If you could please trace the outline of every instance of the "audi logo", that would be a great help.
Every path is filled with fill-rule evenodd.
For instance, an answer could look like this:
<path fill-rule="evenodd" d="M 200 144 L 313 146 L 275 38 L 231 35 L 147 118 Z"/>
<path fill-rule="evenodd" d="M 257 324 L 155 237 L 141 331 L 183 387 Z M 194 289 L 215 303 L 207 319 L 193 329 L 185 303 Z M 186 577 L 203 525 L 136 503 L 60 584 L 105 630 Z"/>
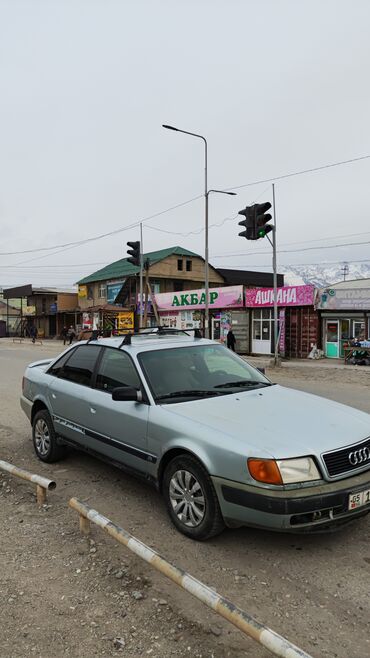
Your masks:
<path fill-rule="evenodd" d="M 350 464 L 354 466 L 362 464 L 368 461 L 370 461 L 370 447 L 364 447 L 362 448 L 357 450 L 350 453 L 349 453 L 348 457 Z"/>

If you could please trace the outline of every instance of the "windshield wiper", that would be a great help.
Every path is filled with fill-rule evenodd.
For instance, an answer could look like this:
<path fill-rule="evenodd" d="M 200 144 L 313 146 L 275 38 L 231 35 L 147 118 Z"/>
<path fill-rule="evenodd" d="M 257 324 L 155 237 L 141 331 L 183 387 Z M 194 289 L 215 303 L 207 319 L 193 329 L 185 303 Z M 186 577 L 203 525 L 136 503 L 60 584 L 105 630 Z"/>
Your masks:
<path fill-rule="evenodd" d="M 169 398 L 184 397 L 203 397 L 220 395 L 221 392 L 213 390 L 194 390 L 190 389 L 188 390 L 176 391 L 158 396 L 156 396 L 156 400 L 160 400 Z"/>
<path fill-rule="evenodd" d="M 269 386 L 273 385 L 269 382 L 265 382 L 253 380 L 238 380 L 240 381 L 236 381 L 226 382 L 222 384 L 217 385 L 213 388 L 223 388 L 251 386 Z"/>

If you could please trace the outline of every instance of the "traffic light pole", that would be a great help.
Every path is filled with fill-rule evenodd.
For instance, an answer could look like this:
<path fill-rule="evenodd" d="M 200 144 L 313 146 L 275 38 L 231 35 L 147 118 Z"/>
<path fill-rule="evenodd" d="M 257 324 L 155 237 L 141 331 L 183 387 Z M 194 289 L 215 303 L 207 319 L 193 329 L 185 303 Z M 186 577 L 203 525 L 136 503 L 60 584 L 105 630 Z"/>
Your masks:
<path fill-rule="evenodd" d="M 140 306 L 139 323 L 139 327 L 142 328 L 143 320 L 143 236 L 142 223 L 140 223 Z"/>

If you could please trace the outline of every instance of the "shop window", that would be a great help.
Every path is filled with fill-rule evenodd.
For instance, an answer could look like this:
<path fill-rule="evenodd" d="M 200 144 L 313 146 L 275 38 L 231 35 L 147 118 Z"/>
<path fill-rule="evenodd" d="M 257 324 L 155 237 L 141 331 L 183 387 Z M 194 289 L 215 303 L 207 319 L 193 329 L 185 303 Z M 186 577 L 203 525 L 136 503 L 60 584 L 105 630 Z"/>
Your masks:
<path fill-rule="evenodd" d="M 106 299 L 107 293 L 107 289 L 106 284 L 100 284 L 99 287 L 99 298 L 101 298 Z"/>
<path fill-rule="evenodd" d="M 191 270 L 192 272 L 192 261 L 190 260 L 186 260 L 186 271 L 190 272 Z"/>
<path fill-rule="evenodd" d="M 159 294 L 161 291 L 161 282 L 158 280 L 155 280 L 151 281 L 151 286 L 153 294 Z"/>
<path fill-rule="evenodd" d="M 177 262 L 177 270 L 179 271 L 183 271 L 183 259 L 178 259 Z"/>

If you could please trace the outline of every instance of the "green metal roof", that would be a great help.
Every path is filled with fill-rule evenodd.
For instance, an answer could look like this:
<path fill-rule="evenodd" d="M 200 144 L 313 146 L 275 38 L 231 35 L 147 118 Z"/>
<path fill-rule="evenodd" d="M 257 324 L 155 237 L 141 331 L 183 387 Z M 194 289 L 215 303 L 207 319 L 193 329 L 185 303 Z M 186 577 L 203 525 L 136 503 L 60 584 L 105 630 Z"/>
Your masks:
<path fill-rule="evenodd" d="M 77 284 L 86 284 L 94 282 L 112 279 L 126 278 L 130 276 L 134 276 L 140 272 L 140 268 L 135 266 L 128 262 L 127 257 L 114 262 L 78 281 Z M 197 254 L 181 247 L 177 246 L 148 253 L 143 255 L 144 261 L 148 259 L 150 263 L 150 266 L 172 255 L 186 256 L 201 257 Z"/>

